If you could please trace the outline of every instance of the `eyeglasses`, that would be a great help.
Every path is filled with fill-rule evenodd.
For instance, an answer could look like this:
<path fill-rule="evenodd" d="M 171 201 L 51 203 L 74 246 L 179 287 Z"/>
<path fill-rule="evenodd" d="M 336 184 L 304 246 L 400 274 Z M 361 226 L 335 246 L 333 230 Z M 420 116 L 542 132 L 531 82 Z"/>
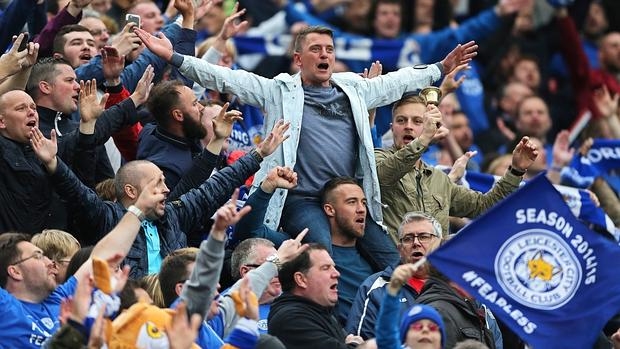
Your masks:
<path fill-rule="evenodd" d="M 414 330 L 415 331 L 422 331 L 425 325 L 425 324 L 421 322 L 417 322 L 410 325 L 410 329 Z M 439 327 L 437 324 L 433 323 L 428 323 L 427 322 L 426 327 L 430 332 L 434 332 L 439 331 Z"/>
<path fill-rule="evenodd" d="M 108 33 L 108 30 L 106 29 L 94 29 L 89 31 L 92 34 L 90 35 L 97 36 L 102 35 L 104 33 Z"/>
<path fill-rule="evenodd" d="M 52 260 L 52 262 L 55 267 L 59 267 L 61 265 L 67 265 L 71 262 L 70 261 L 69 259 L 61 259 L 57 260 Z"/>
<path fill-rule="evenodd" d="M 30 259 L 42 260 L 45 256 L 42 251 L 35 251 L 33 255 L 30 256 L 19 260 L 11 264 L 13 265 L 17 265 L 22 263 Z"/>
<path fill-rule="evenodd" d="M 406 245 L 411 245 L 415 242 L 416 237 L 420 243 L 427 243 L 431 241 L 432 239 L 437 237 L 435 234 L 424 232 L 420 233 L 414 234 L 408 234 L 401 238 L 400 240 L 401 244 Z"/>

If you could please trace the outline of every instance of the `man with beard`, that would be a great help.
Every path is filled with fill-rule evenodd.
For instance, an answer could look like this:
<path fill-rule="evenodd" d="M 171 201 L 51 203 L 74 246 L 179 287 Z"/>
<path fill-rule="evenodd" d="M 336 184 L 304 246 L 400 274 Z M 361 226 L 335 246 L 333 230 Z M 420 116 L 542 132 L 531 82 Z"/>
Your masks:
<path fill-rule="evenodd" d="M 358 241 L 364 236 L 367 214 L 367 200 L 361 187 L 355 179 L 348 177 L 335 177 L 323 185 L 321 199 L 324 213 L 329 223 L 329 232 L 331 239 L 332 257 L 340 276 L 337 308 L 334 313 L 343 325 L 346 321 L 351 305 L 360 284 L 373 273 L 380 270 L 375 259 L 371 255 Z M 297 173 L 287 167 L 276 167 L 270 171 L 258 190 L 248 198 L 245 204 L 253 208 L 238 224 L 236 231 L 247 235 L 237 237 L 241 239 L 248 237 L 264 237 L 276 243 L 282 242 L 289 235 L 269 229 L 263 222 L 268 205 L 273 194 L 277 188 L 292 189 L 297 185 Z"/>
<path fill-rule="evenodd" d="M 390 281 L 394 268 L 390 266 L 384 270 L 369 277 L 362 283 L 356 296 L 351 308 L 345 330 L 348 333 L 360 336 L 365 339 L 375 338 L 375 326 L 382 300 L 385 296 L 386 288 Z M 435 218 L 422 212 L 410 212 L 405 214 L 398 230 L 399 242 L 397 246 L 401 260 L 401 264 L 415 263 L 437 248 L 441 243 L 442 230 L 441 226 Z M 427 267 L 422 267 L 417 270 L 403 287 L 400 293 L 401 317 L 414 303 L 422 288 L 427 277 Z"/>
<path fill-rule="evenodd" d="M 219 171 L 198 186 L 185 176 L 171 192 L 166 185 L 164 174 L 155 164 L 145 160 L 139 160 L 128 162 L 120 168 L 115 178 L 117 202 L 108 202 L 101 200 L 93 190 L 83 185 L 68 167 L 56 157 L 56 137 L 52 136 L 52 140 L 43 140 L 42 133 L 35 128 L 31 133 L 31 139 L 45 143 L 46 152 L 38 151 L 37 155 L 46 169 L 55 188 L 67 201 L 72 212 L 79 216 L 81 225 L 96 237 L 111 229 L 128 210 L 140 216 L 142 223 L 140 231 L 124 262 L 131 266 L 130 278 L 138 278 L 147 274 L 158 273 L 164 257 L 176 249 L 187 247 L 187 235 L 199 228 L 205 217 L 210 217 L 250 175 L 257 171 L 263 158 L 272 154 L 285 138 L 284 133 L 288 128 L 284 127 L 273 131 L 267 139 L 231 166 Z M 132 207 L 150 180 L 157 181 L 157 187 L 164 195 L 157 208 L 148 215 Z M 209 173 L 213 170 L 212 162 L 202 161 L 199 170 Z M 166 198 L 174 198 L 173 202 L 167 202 Z"/>
<path fill-rule="evenodd" d="M 338 303 L 334 313 L 342 325 L 346 323 L 350 309 L 360 284 L 375 272 L 380 270 L 364 252 L 364 248 L 357 243 L 364 236 L 367 208 L 367 201 L 363 190 L 355 179 L 348 177 L 335 177 L 326 183 L 323 188 L 322 197 L 323 209 L 329 221 L 332 244 L 332 257 L 340 274 L 338 293 Z"/>
<path fill-rule="evenodd" d="M 164 173 L 166 180 L 166 184 L 172 191 L 183 175 L 191 168 L 193 160 L 203 151 L 200 140 L 207 135 L 207 130 L 202 122 L 202 117 L 210 117 L 204 115 L 205 107 L 199 103 L 192 90 L 177 80 L 163 81 L 156 85 L 151 92 L 147 105 L 157 124 L 147 124 L 140 133 L 137 154 L 137 159 L 150 161 L 158 166 Z M 213 156 L 219 155 L 221 146 L 231 131 L 216 128 L 214 129 L 217 148 L 212 149 Z M 240 119 L 240 111 L 228 111 L 234 119 Z M 206 150 L 211 150 L 209 145 Z"/>

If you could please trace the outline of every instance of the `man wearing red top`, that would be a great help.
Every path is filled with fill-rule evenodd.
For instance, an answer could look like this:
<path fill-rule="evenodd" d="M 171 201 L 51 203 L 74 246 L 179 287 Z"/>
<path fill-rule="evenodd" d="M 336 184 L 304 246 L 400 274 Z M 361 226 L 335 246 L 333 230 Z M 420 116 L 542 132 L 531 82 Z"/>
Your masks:
<path fill-rule="evenodd" d="M 360 336 L 365 339 L 375 338 L 375 325 L 381 303 L 386 291 L 386 287 L 389 283 L 393 268 L 389 267 L 383 271 L 374 274 L 367 278 L 360 287 L 349 313 L 348 320 L 344 330 L 348 333 Z M 438 221 L 429 214 L 421 212 L 410 212 L 405 214 L 398 230 L 399 241 L 397 245 L 402 263 L 415 263 L 437 248 L 441 244 L 442 228 Z M 427 277 L 427 266 L 422 266 L 402 288 L 400 295 L 401 315 L 411 307 L 423 287 Z"/>
<path fill-rule="evenodd" d="M 603 36 L 599 45 L 599 69 L 591 69 L 584 51 L 582 47 L 581 42 L 574 20 L 569 16 L 566 8 L 560 8 L 556 12 L 558 27 L 563 37 L 560 44 L 562 54 L 567 63 L 576 99 L 578 114 L 589 110 L 594 118 L 607 117 L 596 106 L 594 98 L 594 91 L 606 86 L 612 96 L 620 93 L 620 32 L 611 32 Z"/>

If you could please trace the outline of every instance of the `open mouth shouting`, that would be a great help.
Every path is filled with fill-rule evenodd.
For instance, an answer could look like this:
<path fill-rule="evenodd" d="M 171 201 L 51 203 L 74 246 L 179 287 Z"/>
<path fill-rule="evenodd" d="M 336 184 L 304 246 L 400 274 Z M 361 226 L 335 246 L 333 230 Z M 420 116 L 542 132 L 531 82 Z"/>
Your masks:
<path fill-rule="evenodd" d="M 411 135 L 404 135 L 403 138 L 403 142 L 404 144 L 408 144 L 412 142 L 414 139 L 415 141 L 415 137 Z"/>
<path fill-rule="evenodd" d="M 81 54 L 80 54 L 79 58 L 82 64 L 85 63 L 89 62 L 91 60 L 92 56 L 90 53 L 91 52 L 85 52 Z"/>
<path fill-rule="evenodd" d="M 317 66 L 318 70 L 323 71 L 328 71 L 329 67 L 329 64 L 327 63 L 319 63 Z"/>

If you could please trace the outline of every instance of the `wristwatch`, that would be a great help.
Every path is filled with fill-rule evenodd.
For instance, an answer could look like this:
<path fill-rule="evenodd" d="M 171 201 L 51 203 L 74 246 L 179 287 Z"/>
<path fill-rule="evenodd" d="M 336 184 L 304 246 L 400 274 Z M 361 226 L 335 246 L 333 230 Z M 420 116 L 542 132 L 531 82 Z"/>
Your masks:
<path fill-rule="evenodd" d="M 267 256 L 265 260 L 266 262 L 270 262 L 275 264 L 278 270 L 280 270 L 282 266 L 282 262 L 280 261 L 279 257 L 275 252 L 274 254 Z"/>
<path fill-rule="evenodd" d="M 134 205 L 130 205 L 127 209 L 128 212 L 130 212 L 136 216 L 141 222 L 145 220 L 145 215 L 139 208 Z"/>
<path fill-rule="evenodd" d="M 518 177 L 520 177 L 524 176 L 527 170 L 518 170 L 514 168 L 511 166 L 509 166 L 509 171 L 514 175 Z"/>

